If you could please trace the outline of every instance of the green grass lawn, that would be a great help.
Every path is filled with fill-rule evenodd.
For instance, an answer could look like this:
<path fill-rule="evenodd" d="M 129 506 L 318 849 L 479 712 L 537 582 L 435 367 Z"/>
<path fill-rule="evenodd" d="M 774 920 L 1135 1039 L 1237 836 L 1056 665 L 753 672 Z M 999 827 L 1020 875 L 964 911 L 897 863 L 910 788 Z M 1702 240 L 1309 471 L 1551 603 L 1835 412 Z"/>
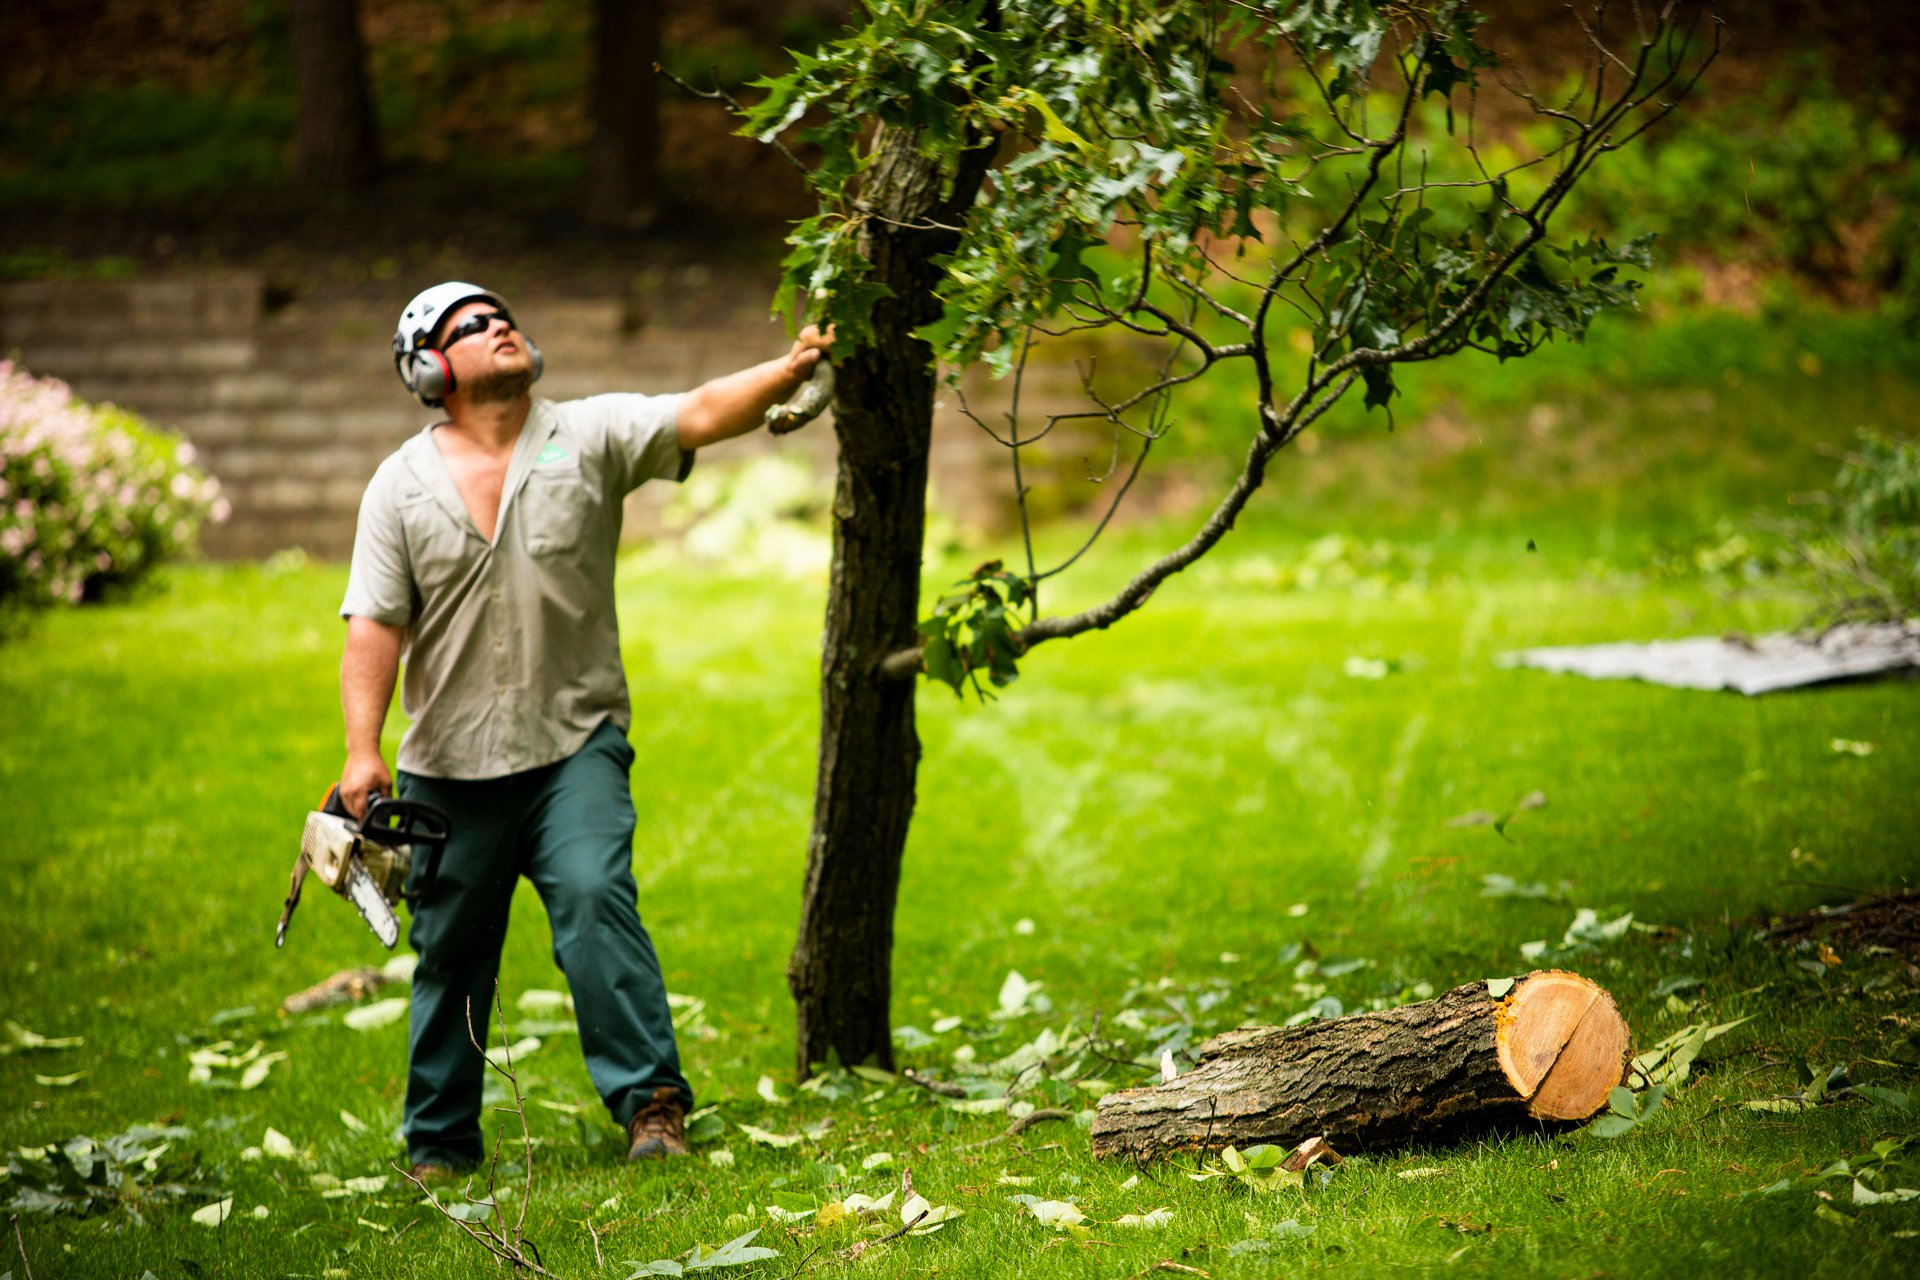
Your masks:
<path fill-rule="evenodd" d="M 720 1121 L 686 1163 L 630 1168 L 563 1030 L 521 1061 L 537 1163 L 526 1231 L 558 1274 L 614 1276 L 758 1229 L 780 1256 L 733 1275 L 788 1276 L 805 1262 L 867 1276 L 1136 1276 L 1164 1260 L 1217 1277 L 1501 1269 L 1522 1275 L 1907 1274 L 1920 1202 L 1855 1206 L 1852 1180 L 1810 1175 L 1920 1130 L 1916 1112 L 1855 1095 L 1799 1114 L 1744 1106 L 1801 1089 L 1795 1059 L 1905 1092 L 1914 1085 L 1914 978 L 1895 956 L 1842 952 L 1835 967 L 1756 943 L 1755 918 L 1910 882 L 1920 867 L 1920 684 L 1895 680 L 1749 699 L 1498 669 L 1493 656 L 1515 646 L 1762 629 L 1796 622 L 1803 602 L 1707 579 L 1618 572 L 1650 539 L 1709 535 L 1756 493 L 1805 486 L 1814 446 L 1844 441 L 1854 423 L 1817 410 L 1833 386 L 1764 394 L 1777 421 L 1822 421 L 1769 462 L 1769 446 L 1712 454 L 1740 483 L 1634 489 L 1630 466 L 1606 490 L 1506 489 L 1404 426 L 1398 441 L 1328 444 L 1361 475 L 1408 458 L 1405 484 L 1376 498 L 1415 573 L 1393 568 L 1303 590 L 1276 586 L 1312 529 L 1266 515 L 1120 628 L 1038 650 L 997 705 L 921 691 L 924 762 L 898 917 L 894 1013 L 907 1063 L 953 1079 L 1098 1015 L 1122 1055 L 1152 1056 L 1163 1039 L 1286 1018 L 1329 995 L 1348 1008 L 1529 968 L 1522 943 L 1559 940 L 1578 907 L 1652 926 L 1563 961 L 1614 992 L 1642 1048 L 1690 1022 L 1753 1019 L 1714 1042 L 1662 1111 L 1623 1137 L 1519 1133 L 1350 1161 L 1324 1187 L 1266 1195 L 1189 1177 L 1192 1157 L 1140 1169 L 1092 1161 L 1083 1129 L 1055 1122 L 988 1146 L 1009 1116 L 964 1114 L 917 1088 L 839 1076 L 821 1093 L 794 1092 L 784 966 L 795 923 L 811 798 L 820 583 L 628 559 L 619 602 L 638 723 L 636 876 L 671 989 L 706 1002 L 683 1033 L 687 1072 Z M 357 1032 L 335 1011 L 286 1021 L 274 1012 L 282 996 L 381 953 L 346 907 L 311 893 L 280 953 L 271 936 L 303 817 L 339 769 L 337 568 L 178 570 L 128 604 L 48 615 L 0 650 L 0 868 L 7 880 L 0 1017 L 83 1045 L 0 1057 L 0 1146 L 18 1148 L 163 1122 L 185 1126 L 205 1195 L 129 1214 L 21 1219 L 34 1276 L 467 1276 L 487 1267 L 483 1255 L 394 1176 L 405 1023 Z M 858 1230 L 773 1217 L 895 1187 L 908 1168 L 919 1191 L 966 1216 L 838 1264 Z M 561 986 L 539 902 L 523 887 L 502 973 L 510 1021 L 523 991 Z M 1087 603 L 1120 581 L 1179 522 L 1120 532 L 1049 605 Z M 191 1051 L 222 1039 L 286 1054 L 255 1090 L 188 1083 Z M 1094 1091 L 1029 1075 L 1018 1101 L 1091 1107 Z M 1501 834 L 1447 819 L 1546 793 Z M 1086 1229 L 1045 1227 L 1013 1194 L 1075 1202 Z M 1009 971 L 1044 985 L 1025 1014 L 992 1018 Z M 324 1198 L 316 1176 L 390 1176 L 383 1191 Z M 1640 441 L 1653 460 L 1704 452 L 1653 422 Z M 1544 885 L 1550 898 L 1482 897 L 1488 874 Z M 212 1230 L 188 1217 L 211 1194 L 233 1195 L 231 1218 Z M 1079 1074 L 1126 1086 L 1151 1073 L 1088 1059 Z M 247 1158 L 270 1126 L 292 1140 L 296 1156 Z M 1920 1184 L 1920 1161 L 1896 1157 L 1880 1188 Z M 782 1149 L 755 1142 L 741 1126 L 813 1135 Z M 1347 674 L 1354 657 L 1391 660 L 1384 679 Z M 1164 1206 L 1172 1220 L 1148 1230 L 1113 1223 Z M 1524 552 L 1542 521 L 1569 536 Z M 1264 510 L 1288 509 L 1285 465 Z"/>

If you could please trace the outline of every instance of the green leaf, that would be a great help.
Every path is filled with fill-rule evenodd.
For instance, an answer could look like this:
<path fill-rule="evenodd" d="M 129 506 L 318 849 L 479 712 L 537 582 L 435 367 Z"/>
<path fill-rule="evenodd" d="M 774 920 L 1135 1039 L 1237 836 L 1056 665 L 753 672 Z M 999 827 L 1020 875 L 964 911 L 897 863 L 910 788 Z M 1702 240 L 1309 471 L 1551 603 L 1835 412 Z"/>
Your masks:
<path fill-rule="evenodd" d="M 805 1135 L 801 1133 L 780 1134 L 748 1124 L 737 1122 L 737 1128 L 753 1142 L 776 1148 L 787 1148 L 797 1145 L 804 1140 Z"/>
<path fill-rule="evenodd" d="M 679 1262 L 667 1258 L 643 1263 L 628 1259 L 624 1264 L 637 1268 L 627 1276 L 625 1280 L 638 1280 L 642 1277 L 651 1276 L 670 1276 L 677 1277 L 684 1274 L 684 1269 Z"/>
<path fill-rule="evenodd" d="M 1489 979 L 1486 983 L 1488 995 L 1492 998 L 1497 1000 L 1506 997 L 1512 990 L 1516 982 L 1515 978 L 1507 977 L 1508 978 Z"/>
<path fill-rule="evenodd" d="M 690 1271 L 733 1267 L 780 1256 L 776 1249 L 751 1245 L 751 1241 L 760 1233 L 757 1228 L 727 1242 L 709 1254 L 702 1255 L 697 1245 L 693 1257 L 685 1265 L 685 1270 Z"/>
<path fill-rule="evenodd" d="M 1851 1088 L 1854 1094 L 1880 1105 L 1906 1110 L 1911 1108 L 1911 1099 L 1909 1094 L 1885 1087 L 1872 1085 L 1856 1085 Z"/>

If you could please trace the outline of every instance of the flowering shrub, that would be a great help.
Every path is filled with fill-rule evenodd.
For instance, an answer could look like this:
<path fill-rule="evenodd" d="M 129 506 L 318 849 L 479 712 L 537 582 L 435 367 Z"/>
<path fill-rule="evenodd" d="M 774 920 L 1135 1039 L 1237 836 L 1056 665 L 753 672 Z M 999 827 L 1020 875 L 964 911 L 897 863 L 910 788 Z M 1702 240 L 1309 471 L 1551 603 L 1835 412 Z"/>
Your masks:
<path fill-rule="evenodd" d="M 217 481 L 194 467 L 192 446 L 150 426 L 131 413 L 109 405 L 91 406 L 74 397 L 65 383 L 31 376 L 8 361 L 0 361 L 0 613 L 41 605 L 97 599 L 107 586 L 132 580 L 157 563 L 190 548 L 203 520 L 223 521 L 230 512 Z"/>

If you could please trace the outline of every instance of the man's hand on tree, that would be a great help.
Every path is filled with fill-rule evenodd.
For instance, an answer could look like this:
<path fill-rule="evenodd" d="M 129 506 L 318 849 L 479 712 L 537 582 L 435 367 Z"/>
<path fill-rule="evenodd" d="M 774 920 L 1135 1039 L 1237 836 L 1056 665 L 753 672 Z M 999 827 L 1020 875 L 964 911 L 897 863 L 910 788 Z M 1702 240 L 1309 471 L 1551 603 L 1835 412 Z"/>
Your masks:
<path fill-rule="evenodd" d="M 364 819 L 370 791 L 377 790 L 384 794 L 392 795 L 392 778 L 382 758 L 377 751 L 369 753 L 351 753 L 341 775 L 339 786 L 341 799 L 357 822 Z"/>

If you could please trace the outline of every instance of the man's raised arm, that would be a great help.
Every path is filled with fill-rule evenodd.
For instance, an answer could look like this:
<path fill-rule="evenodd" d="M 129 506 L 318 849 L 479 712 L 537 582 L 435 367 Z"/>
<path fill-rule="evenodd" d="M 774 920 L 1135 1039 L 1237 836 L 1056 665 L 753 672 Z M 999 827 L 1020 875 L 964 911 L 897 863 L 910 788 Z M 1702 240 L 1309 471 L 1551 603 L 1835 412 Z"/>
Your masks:
<path fill-rule="evenodd" d="M 676 416 L 679 447 L 690 452 L 712 443 L 747 433 L 760 425 L 768 408 L 789 398 L 811 375 L 814 366 L 834 339 L 830 328 L 825 336 L 814 326 L 805 327 L 788 355 L 706 382 L 686 395 Z"/>
<path fill-rule="evenodd" d="M 368 792 L 374 788 L 392 795 L 393 782 L 381 753 L 381 734 L 396 682 L 406 629 L 359 615 L 348 617 L 348 634 L 341 664 L 341 694 L 346 733 L 347 760 L 340 779 L 341 799 L 356 818 L 364 817 Z"/>

